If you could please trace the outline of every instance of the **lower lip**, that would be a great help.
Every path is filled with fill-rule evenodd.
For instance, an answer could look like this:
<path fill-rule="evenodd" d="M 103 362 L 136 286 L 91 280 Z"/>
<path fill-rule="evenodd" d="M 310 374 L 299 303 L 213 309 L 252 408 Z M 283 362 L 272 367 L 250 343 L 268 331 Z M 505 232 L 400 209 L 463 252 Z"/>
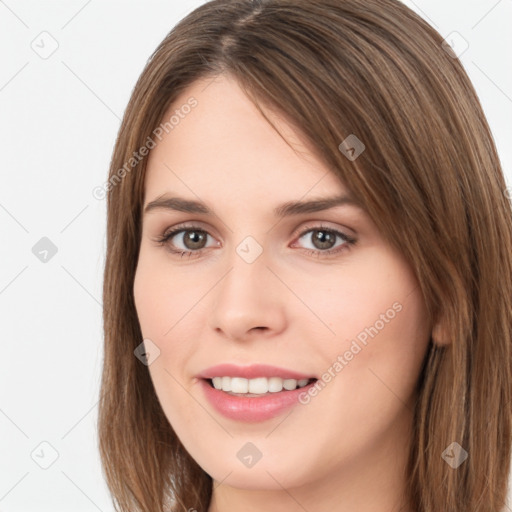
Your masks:
<path fill-rule="evenodd" d="M 258 422 L 267 420 L 277 416 L 300 402 L 298 400 L 300 394 L 306 392 L 316 382 L 313 382 L 304 387 L 289 391 L 283 391 L 275 393 L 269 393 L 255 397 L 244 397 L 234 396 L 220 390 L 218 390 L 211 386 L 209 381 L 201 378 L 201 385 L 204 391 L 206 397 L 216 411 L 228 418 L 238 421 L 249 422 Z"/>

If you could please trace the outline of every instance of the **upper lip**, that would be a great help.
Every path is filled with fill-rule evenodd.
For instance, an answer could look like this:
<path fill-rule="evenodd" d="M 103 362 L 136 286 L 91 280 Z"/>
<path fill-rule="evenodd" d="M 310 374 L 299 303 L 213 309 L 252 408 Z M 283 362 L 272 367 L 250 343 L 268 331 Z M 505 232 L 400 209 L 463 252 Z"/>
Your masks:
<path fill-rule="evenodd" d="M 228 363 L 224 363 L 210 367 L 204 370 L 197 375 L 199 378 L 208 379 L 215 377 L 240 377 L 250 379 L 261 377 L 279 377 L 285 379 L 295 379 L 297 380 L 315 378 L 311 375 L 308 375 L 289 369 L 263 364 L 255 364 L 247 366 L 240 366 Z"/>

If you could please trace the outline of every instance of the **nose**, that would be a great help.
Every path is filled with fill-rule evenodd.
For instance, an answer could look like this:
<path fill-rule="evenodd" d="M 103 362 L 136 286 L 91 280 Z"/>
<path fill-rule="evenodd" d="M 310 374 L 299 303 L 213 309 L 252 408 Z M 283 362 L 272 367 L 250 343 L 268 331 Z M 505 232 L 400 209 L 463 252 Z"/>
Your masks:
<path fill-rule="evenodd" d="M 267 265 L 267 259 L 264 251 L 255 261 L 248 263 L 234 251 L 229 261 L 230 267 L 212 291 L 213 295 L 212 311 L 208 318 L 209 327 L 226 338 L 237 341 L 242 341 L 257 337 L 272 337 L 285 329 L 286 324 L 285 305 L 287 301 L 286 288 Z"/>

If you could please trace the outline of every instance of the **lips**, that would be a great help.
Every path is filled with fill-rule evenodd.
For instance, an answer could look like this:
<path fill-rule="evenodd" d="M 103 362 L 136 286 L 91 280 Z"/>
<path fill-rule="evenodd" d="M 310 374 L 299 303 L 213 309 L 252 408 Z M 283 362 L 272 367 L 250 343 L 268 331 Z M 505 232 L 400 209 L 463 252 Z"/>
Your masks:
<path fill-rule="evenodd" d="M 231 364 L 222 364 L 208 368 L 196 376 L 201 380 L 201 385 L 204 395 L 215 411 L 232 420 L 246 422 L 255 422 L 264 421 L 281 414 L 286 410 L 298 404 L 299 395 L 307 391 L 317 380 L 314 376 L 270 365 L 253 365 L 244 367 Z M 282 387 L 281 390 L 272 392 L 270 387 L 266 393 L 264 389 L 258 388 L 256 393 L 236 393 L 218 386 L 219 379 L 230 382 L 227 389 L 231 389 L 231 385 L 236 382 L 245 381 L 249 383 L 257 381 L 266 381 L 270 383 L 275 381 L 288 382 L 290 386 Z M 212 382 L 217 382 L 217 389 Z M 300 387 L 291 386 L 293 383 Z"/>
<path fill-rule="evenodd" d="M 213 411 L 233 421 L 250 423 L 263 422 L 283 414 L 289 409 L 299 404 L 300 394 L 308 392 L 309 388 L 315 385 L 313 382 L 302 388 L 298 388 L 291 391 L 284 390 L 276 393 L 269 393 L 257 396 L 245 395 L 247 396 L 233 395 L 216 389 L 211 386 L 208 380 L 201 379 L 200 384 L 203 395 L 212 408 Z"/>

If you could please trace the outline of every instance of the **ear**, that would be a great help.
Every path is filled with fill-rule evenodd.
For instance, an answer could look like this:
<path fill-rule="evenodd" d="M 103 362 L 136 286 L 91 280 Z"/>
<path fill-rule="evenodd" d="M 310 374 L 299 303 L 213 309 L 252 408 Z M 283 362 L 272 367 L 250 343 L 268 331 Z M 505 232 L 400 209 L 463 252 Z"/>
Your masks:
<path fill-rule="evenodd" d="M 441 346 L 446 346 L 452 342 L 448 339 L 448 331 L 445 323 L 443 319 L 434 324 L 432 331 L 432 340 L 434 344 Z"/>

